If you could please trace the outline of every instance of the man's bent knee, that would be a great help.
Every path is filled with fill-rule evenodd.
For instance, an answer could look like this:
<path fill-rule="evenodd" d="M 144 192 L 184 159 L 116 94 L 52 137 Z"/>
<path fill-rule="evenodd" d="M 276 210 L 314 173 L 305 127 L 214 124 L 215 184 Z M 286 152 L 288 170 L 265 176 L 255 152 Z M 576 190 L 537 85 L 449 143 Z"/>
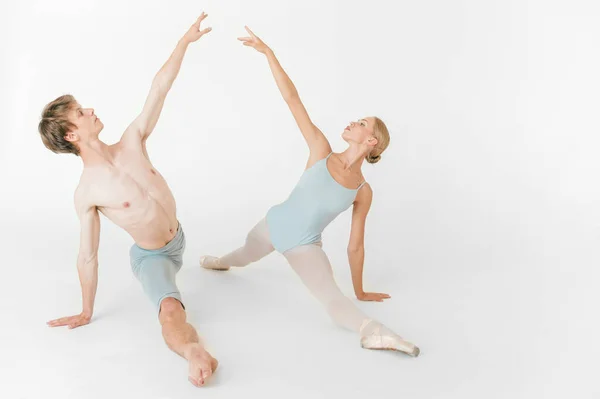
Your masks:
<path fill-rule="evenodd" d="M 160 308 L 160 312 L 159 317 L 161 324 L 168 322 L 185 321 L 185 311 L 183 306 L 181 302 L 175 298 L 171 297 L 167 297 L 161 301 Z"/>

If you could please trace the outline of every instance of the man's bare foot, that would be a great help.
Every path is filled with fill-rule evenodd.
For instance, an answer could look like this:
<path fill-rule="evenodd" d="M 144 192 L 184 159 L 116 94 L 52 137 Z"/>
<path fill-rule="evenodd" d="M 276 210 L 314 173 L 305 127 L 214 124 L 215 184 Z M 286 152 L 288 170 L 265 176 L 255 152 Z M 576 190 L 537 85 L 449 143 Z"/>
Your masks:
<path fill-rule="evenodd" d="M 216 257 L 208 255 L 200 257 L 200 265 L 204 268 L 214 270 L 218 270 L 222 271 L 229 270 L 230 266 L 225 266 L 220 263 L 220 259 Z"/>
<path fill-rule="evenodd" d="M 188 379 L 194 386 L 199 387 L 203 386 L 207 380 L 214 372 L 218 366 L 218 361 L 209 354 L 204 348 L 199 345 L 195 345 L 190 349 L 188 358 L 189 364 L 189 374 Z"/>

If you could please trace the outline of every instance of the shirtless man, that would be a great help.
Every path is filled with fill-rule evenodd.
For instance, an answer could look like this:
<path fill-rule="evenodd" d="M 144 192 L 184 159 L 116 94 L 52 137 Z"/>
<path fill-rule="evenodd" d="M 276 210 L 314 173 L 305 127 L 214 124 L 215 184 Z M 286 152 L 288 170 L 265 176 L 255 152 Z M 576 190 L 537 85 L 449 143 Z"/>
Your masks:
<path fill-rule="evenodd" d="M 82 158 L 84 168 L 74 196 L 75 207 L 80 223 L 80 244 L 77 265 L 82 294 L 82 310 L 80 314 L 49 321 L 48 326 L 67 326 L 72 329 L 91 322 L 97 285 L 98 253 L 100 225 L 99 212 L 129 233 L 135 242 L 130 251 L 130 261 L 133 272 L 155 307 L 166 344 L 172 351 L 185 358 L 189 364 L 189 381 L 196 386 L 202 386 L 217 368 L 218 362 L 204 348 L 194 327 L 186 322 L 185 308 L 176 284 L 176 274 L 182 266 L 182 257 L 185 247 L 185 236 L 176 214 L 176 202 L 166 182 L 149 160 L 146 148 L 146 141 L 156 125 L 166 97 L 178 73 L 188 46 L 210 31 L 211 27 L 200 31 L 200 25 L 207 15 L 203 13 L 179 41 L 171 56 L 155 76 L 141 113 L 127 128 L 117 144 L 107 145 L 98 138 L 104 126 L 91 108 L 84 108 L 70 95 L 61 96 L 45 106 L 39 124 L 39 130 L 44 146 L 56 153 L 72 153 Z"/>

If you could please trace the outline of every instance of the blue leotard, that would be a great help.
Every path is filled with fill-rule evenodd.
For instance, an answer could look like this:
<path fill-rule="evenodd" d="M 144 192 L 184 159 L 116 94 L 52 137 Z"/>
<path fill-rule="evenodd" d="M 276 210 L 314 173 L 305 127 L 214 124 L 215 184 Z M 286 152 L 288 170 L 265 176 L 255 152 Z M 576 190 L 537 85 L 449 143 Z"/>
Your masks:
<path fill-rule="evenodd" d="M 318 161 L 311 167 L 305 170 L 296 186 L 285 201 L 270 208 L 266 215 L 266 219 L 272 244 L 277 251 L 281 253 L 298 246 L 315 243 L 321 240 L 321 233 L 338 215 L 350 207 L 354 201 L 358 191 L 365 183 L 364 181 L 357 189 L 350 189 L 343 186 L 334 179 L 327 167 L 327 161 L 331 154 Z"/>

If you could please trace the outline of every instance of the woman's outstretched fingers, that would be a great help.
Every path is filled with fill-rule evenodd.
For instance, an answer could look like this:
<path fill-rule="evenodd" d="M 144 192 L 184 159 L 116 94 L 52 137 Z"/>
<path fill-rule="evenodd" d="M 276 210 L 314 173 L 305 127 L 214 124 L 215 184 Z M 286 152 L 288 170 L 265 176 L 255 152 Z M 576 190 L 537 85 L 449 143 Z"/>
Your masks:
<path fill-rule="evenodd" d="M 249 37 L 238 37 L 238 40 L 242 41 L 244 45 L 252 47 L 256 50 L 261 53 L 266 54 L 269 49 L 269 47 L 259 38 L 246 26 L 244 27 L 250 35 Z"/>
<path fill-rule="evenodd" d="M 246 31 L 253 37 L 256 37 L 256 35 L 252 32 L 248 26 L 245 26 Z"/>
<path fill-rule="evenodd" d="M 358 295 L 357 296 L 358 299 L 364 301 L 372 301 L 383 302 L 384 299 L 388 299 L 392 297 L 391 296 L 387 294 L 383 293 L 374 293 L 366 292 Z"/>

